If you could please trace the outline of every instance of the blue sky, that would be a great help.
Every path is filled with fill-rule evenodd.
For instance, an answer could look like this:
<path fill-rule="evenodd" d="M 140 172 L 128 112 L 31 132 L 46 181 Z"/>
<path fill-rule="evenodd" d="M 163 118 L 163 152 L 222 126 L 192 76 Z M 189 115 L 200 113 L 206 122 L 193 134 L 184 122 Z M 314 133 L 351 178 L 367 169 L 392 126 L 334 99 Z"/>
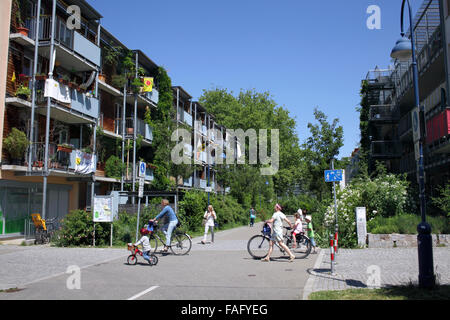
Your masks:
<path fill-rule="evenodd" d="M 344 144 L 338 157 L 349 156 L 359 141 L 359 115 L 355 109 L 360 101 L 359 92 L 361 80 L 366 76 L 368 70 L 378 66 L 383 69 L 391 63 L 389 54 L 399 36 L 401 0 L 370 0 L 320 1 L 286 0 L 275 1 L 261 0 L 236 0 L 220 1 L 216 0 L 168 1 L 132 0 L 88 0 L 104 17 L 102 24 L 123 43 L 131 49 L 141 49 L 156 63 L 167 69 L 174 85 L 181 85 L 196 99 L 201 96 L 203 89 L 226 88 L 236 93 L 243 89 L 255 89 L 260 92 L 269 91 L 278 104 L 288 109 L 297 122 L 297 132 L 302 143 L 309 135 L 308 122 L 314 122 L 313 109 L 317 107 L 326 113 L 330 121 L 338 117 L 344 129 Z M 370 5 L 378 5 L 381 10 L 381 30 L 369 30 L 365 23 L 370 16 L 366 11 Z M 412 0 L 413 13 L 417 11 L 423 0 Z"/>

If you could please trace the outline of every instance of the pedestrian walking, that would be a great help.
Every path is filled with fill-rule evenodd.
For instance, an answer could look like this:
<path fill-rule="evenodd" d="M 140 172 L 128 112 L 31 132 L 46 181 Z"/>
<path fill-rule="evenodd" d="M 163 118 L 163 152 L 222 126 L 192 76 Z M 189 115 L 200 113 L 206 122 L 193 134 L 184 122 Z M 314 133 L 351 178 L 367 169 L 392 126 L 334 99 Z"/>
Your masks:
<path fill-rule="evenodd" d="M 276 204 L 274 209 L 275 211 L 271 219 L 267 220 L 266 223 L 273 223 L 273 229 L 269 245 L 269 249 L 268 253 L 266 257 L 261 260 L 269 263 L 270 257 L 273 251 L 273 246 L 276 241 L 280 247 L 284 249 L 289 256 L 289 262 L 294 262 L 295 257 L 284 243 L 283 240 L 283 221 L 287 222 L 292 229 L 292 224 L 287 218 L 281 211 L 281 206 L 278 204 Z"/>
<path fill-rule="evenodd" d="M 316 253 L 316 244 L 314 238 L 314 232 L 312 223 L 312 219 L 311 215 L 308 215 L 304 217 L 307 224 L 307 229 L 306 229 L 308 233 L 308 238 L 310 239 L 312 247 L 313 247 L 313 253 Z"/>
<path fill-rule="evenodd" d="M 256 217 L 256 212 L 253 207 L 251 207 L 250 212 L 250 227 L 253 227 L 254 226 L 254 222 Z"/>
<path fill-rule="evenodd" d="M 207 234 L 209 229 L 211 233 L 211 242 L 214 243 L 214 233 L 215 221 L 217 218 L 216 214 L 212 205 L 209 205 L 207 211 L 205 211 L 203 219 L 205 229 L 203 239 L 201 242 L 202 244 L 206 244 Z"/>

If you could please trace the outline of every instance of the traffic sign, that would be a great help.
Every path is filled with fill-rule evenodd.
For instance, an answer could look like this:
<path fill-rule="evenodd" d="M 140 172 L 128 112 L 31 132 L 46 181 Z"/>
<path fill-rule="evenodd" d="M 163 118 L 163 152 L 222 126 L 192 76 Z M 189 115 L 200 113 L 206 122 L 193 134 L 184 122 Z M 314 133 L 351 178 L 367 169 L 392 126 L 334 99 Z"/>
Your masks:
<path fill-rule="evenodd" d="M 420 120 L 419 107 L 415 107 L 412 111 L 411 116 L 412 120 L 413 140 L 415 142 L 419 140 L 420 140 L 421 136 L 420 127 Z"/>
<path fill-rule="evenodd" d="M 324 174 L 325 176 L 325 182 L 338 182 L 343 180 L 343 171 L 341 170 L 325 170 Z"/>
<path fill-rule="evenodd" d="M 145 182 L 143 178 L 140 178 L 139 180 L 138 193 L 138 197 L 141 198 L 143 197 L 143 193 L 144 187 Z"/>
<path fill-rule="evenodd" d="M 142 162 L 139 162 L 138 178 L 139 177 L 143 178 L 145 177 L 146 169 L 146 163 L 141 161 Z"/>

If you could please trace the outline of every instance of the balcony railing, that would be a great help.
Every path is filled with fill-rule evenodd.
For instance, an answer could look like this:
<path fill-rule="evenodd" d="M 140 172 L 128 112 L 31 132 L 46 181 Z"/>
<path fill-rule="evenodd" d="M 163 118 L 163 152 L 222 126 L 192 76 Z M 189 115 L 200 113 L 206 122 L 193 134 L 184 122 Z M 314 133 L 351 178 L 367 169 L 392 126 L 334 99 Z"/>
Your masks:
<path fill-rule="evenodd" d="M 36 100 L 37 104 L 44 104 L 48 96 L 62 106 L 68 107 L 68 112 L 76 111 L 79 114 L 88 116 L 94 119 L 98 119 L 99 115 L 99 100 L 81 91 L 71 88 L 67 85 L 50 80 L 37 80 L 36 85 L 37 91 L 38 89 Z M 51 87 L 57 84 L 59 89 L 55 90 L 50 90 L 47 86 Z"/>
<path fill-rule="evenodd" d="M 401 151 L 401 145 L 399 141 L 373 141 L 371 145 L 371 155 L 372 157 L 381 158 L 395 158 L 400 157 Z"/>
<path fill-rule="evenodd" d="M 399 112 L 397 108 L 393 108 L 393 106 L 389 105 L 380 105 L 378 106 L 371 106 L 370 109 L 370 119 L 371 121 L 388 122 L 397 122 L 399 119 Z"/>
<path fill-rule="evenodd" d="M 74 51 L 81 56 L 87 59 L 98 66 L 101 64 L 101 49 L 95 44 L 76 31 L 68 29 L 66 21 L 59 17 L 56 17 L 55 41 L 69 49 Z M 40 17 L 39 32 L 39 40 L 45 42 L 50 41 L 51 37 L 52 18 L 49 16 Z M 26 19 L 25 25 L 29 30 L 29 37 L 35 40 L 36 20 L 35 18 L 31 19 Z"/>
<path fill-rule="evenodd" d="M 48 168 L 55 170 L 70 172 L 81 174 L 90 174 L 95 172 L 96 168 L 96 157 L 92 154 L 69 148 L 65 148 L 54 143 L 49 143 Z M 45 164 L 45 143 L 33 143 L 32 146 L 33 153 L 32 154 L 32 168 L 35 170 L 43 169 Z"/>
<path fill-rule="evenodd" d="M 423 72 L 427 69 L 429 65 L 438 55 L 443 47 L 442 42 L 441 32 L 441 28 L 438 27 L 430 37 L 428 42 L 420 51 L 417 58 L 418 70 L 419 74 Z M 411 61 L 407 63 L 402 63 L 398 64 L 393 74 L 393 78 L 396 88 L 397 86 L 396 94 L 398 100 L 412 87 L 413 79 L 413 73 Z"/>
<path fill-rule="evenodd" d="M 153 141 L 153 134 L 152 129 L 145 121 L 141 119 L 137 119 L 136 126 L 136 134 L 138 135 L 142 135 L 143 138 L 149 141 Z M 130 117 L 126 118 L 125 119 L 125 136 L 129 137 L 134 135 L 134 118 Z M 115 133 L 119 135 L 122 135 L 122 118 L 117 118 L 115 121 Z"/>

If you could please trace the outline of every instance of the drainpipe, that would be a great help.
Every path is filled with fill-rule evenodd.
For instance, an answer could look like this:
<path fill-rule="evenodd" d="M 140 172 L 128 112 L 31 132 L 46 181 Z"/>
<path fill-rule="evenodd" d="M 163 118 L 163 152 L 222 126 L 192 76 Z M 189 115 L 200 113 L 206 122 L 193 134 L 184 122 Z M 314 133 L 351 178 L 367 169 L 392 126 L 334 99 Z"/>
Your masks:
<path fill-rule="evenodd" d="M 98 120 L 100 116 L 100 106 L 98 109 L 97 119 L 93 126 L 93 137 L 92 160 L 96 159 L 95 160 L 95 164 L 94 171 L 92 174 L 91 195 L 91 213 L 94 214 L 94 206 L 96 174 L 97 156 L 96 144 L 97 140 L 96 132 L 97 130 Z M 95 86 L 95 97 L 98 101 L 100 97 L 98 88 L 99 88 L 98 78 L 99 74 L 99 69 L 98 66 L 96 71 Z M 98 25 L 97 34 L 97 38 L 96 43 L 98 47 L 100 47 L 101 35 L 101 21 L 99 18 Z"/>
<path fill-rule="evenodd" d="M 125 123 L 126 109 L 126 105 L 127 91 L 126 93 L 127 87 L 127 81 L 125 81 L 124 85 L 123 94 L 122 123 L 122 155 L 121 159 L 123 164 L 125 163 L 124 159 L 125 155 L 124 156 L 125 150 L 125 133 L 126 127 Z M 124 173 L 122 169 L 121 186 L 121 191 L 124 191 Z"/>
<path fill-rule="evenodd" d="M 133 174 L 132 179 L 132 189 L 133 193 L 135 191 L 136 175 L 136 153 L 137 125 L 137 98 L 138 94 L 136 92 L 134 95 L 134 121 L 133 128 L 134 126 L 133 133 L 133 165 L 132 170 Z M 135 57 L 135 77 L 137 80 L 138 76 L 138 53 L 136 50 Z M 132 204 L 135 204 L 135 197 L 133 197 L 132 200 Z"/>
<path fill-rule="evenodd" d="M 28 172 L 30 175 L 32 168 L 34 141 L 34 123 L 35 115 L 36 93 L 36 76 L 38 64 L 39 37 L 40 14 L 41 6 L 41 0 L 38 0 L 36 19 L 35 43 L 34 61 L 32 81 L 32 101 L 31 112 L 30 135 L 29 139 L 31 143 L 30 145 L 28 159 Z"/>
<path fill-rule="evenodd" d="M 46 220 L 46 213 L 47 191 L 47 182 L 49 173 L 48 170 L 49 146 L 49 137 L 50 123 L 51 103 L 51 99 L 49 96 L 47 99 L 47 109 L 45 141 L 44 171 L 43 178 L 43 190 L 42 213 L 42 218 Z M 49 79 L 53 79 L 54 64 L 53 63 L 55 56 L 54 48 L 55 46 L 55 40 L 56 14 L 56 0 L 53 0 L 52 15 L 52 22 L 51 27 L 52 29 L 51 34 L 50 57 L 50 62 Z"/>

